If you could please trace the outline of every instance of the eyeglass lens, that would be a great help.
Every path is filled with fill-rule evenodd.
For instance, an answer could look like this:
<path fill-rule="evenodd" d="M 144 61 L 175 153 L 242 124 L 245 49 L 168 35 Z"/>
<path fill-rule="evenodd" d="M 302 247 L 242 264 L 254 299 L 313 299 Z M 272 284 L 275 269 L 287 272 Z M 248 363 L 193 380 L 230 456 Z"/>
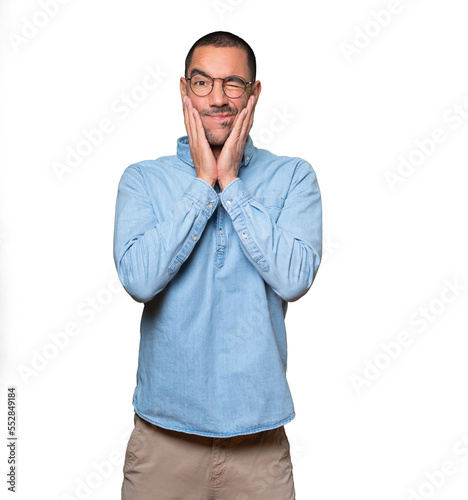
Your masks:
<path fill-rule="evenodd" d="M 232 76 L 226 78 L 223 85 L 225 94 L 229 97 L 235 98 L 242 96 L 246 89 L 246 83 L 239 77 Z M 213 78 L 203 75 L 195 75 L 190 79 L 192 91 L 199 96 L 205 96 L 209 94 L 213 87 Z"/>

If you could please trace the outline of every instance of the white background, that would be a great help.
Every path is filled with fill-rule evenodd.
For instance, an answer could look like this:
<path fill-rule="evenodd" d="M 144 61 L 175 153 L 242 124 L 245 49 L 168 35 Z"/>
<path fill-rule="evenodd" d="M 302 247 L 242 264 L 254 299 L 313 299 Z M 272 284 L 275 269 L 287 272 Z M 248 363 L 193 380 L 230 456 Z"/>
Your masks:
<path fill-rule="evenodd" d="M 399 3 L 336 0 L 327 2 L 214 0 L 159 2 L 147 0 L 71 0 L 65 3 L 8 0 L 0 3 L 1 319 L 1 497 L 7 499 L 7 386 L 16 386 L 18 438 L 17 499 L 66 500 L 84 498 L 111 500 L 120 498 L 123 456 L 133 424 L 132 394 L 135 387 L 141 306 L 116 285 L 112 249 L 114 213 L 118 181 L 129 163 L 175 153 L 176 139 L 185 134 L 179 91 L 185 56 L 193 42 L 206 33 L 220 29 L 231 31 L 248 40 L 256 53 L 262 90 L 252 131 L 259 147 L 308 160 L 317 173 L 323 201 L 324 258 L 310 293 L 288 307 L 288 378 L 298 416 L 285 427 L 291 444 L 297 499 L 417 500 L 429 498 L 460 500 L 468 493 L 467 302 L 468 298 L 467 177 L 468 82 L 466 13 L 460 0 L 401 0 L 396 14 L 382 14 Z M 114 126 L 71 170 L 58 177 L 54 168 L 105 118 Z M 149 65 L 166 75 L 126 116 L 115 110 L 124 93 L 138 92 Z M 281 131 L 271 129 L 273 116 L 288 112 Z M 386 177 L 390 171 L 396 176 L 404 174 L 392 189 Z M 427 142 L 437 128 L 444 142 Z M 414 167 L 400 168 L 401 158 L 413 160 Z M 392 343 L 406 335 L 407 344 L 397 349 Z M 63 333 L 72 323 L 79 329 L 74 336 Z M 92 299 L 100 310 L 91 314 Z M 111 470 L 95 468 L 111 462 Z M 415 141 L 426 144 L 423 154 Z M 63 346 L 54 348 L 53 335 Z M 394 348 L 393 360 L 384 350 Z"/>

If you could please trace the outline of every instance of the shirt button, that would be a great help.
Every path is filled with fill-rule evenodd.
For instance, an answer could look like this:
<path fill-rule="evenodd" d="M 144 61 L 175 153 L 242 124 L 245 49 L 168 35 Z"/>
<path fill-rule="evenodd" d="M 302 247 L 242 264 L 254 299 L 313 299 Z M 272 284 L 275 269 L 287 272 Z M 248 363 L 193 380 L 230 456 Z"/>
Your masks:
<path fill-rule="evenodd" d="M 213 208 L 213 204 L 211 203 L 210 202 L 208 206 L 210 209 Z"/>
<path fill-rule="evenodd" d="M 243 233 L 243 238 L 246 239 L 247 238 L 247 234 L 245 233 Z"/>
<path fill-rule="evenodd" d="M 226 203 L 229 207 L 231 205 L 231 201 L 229 200 L 227 200 Z"/>
<path fill-rule="evenodd" d="M 219 234 L 223 235 L 221 234 L 223 234 L 223 230 L 221 228 L 219 231 Z"/>
<path fill-rule="evenodd" d="M 246 162 L 249 162 L 250 158 L 248 155 L 246 158 Z"/>
<path fill-rule="evenodd" d="M 197 241 L 197 237 L 195 234 L 193 237 L 194 242 L 196 239 Z"/>

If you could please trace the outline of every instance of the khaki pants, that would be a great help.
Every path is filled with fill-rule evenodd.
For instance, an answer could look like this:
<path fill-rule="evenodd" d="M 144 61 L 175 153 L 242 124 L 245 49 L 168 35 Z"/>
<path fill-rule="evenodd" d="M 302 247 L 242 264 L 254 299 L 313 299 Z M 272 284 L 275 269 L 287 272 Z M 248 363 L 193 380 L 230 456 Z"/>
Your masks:
<path fill-rule="evenodd" d="M 295 500 L 295 492 L 289 442 L 283 426 L 262 432 L 225 438 L 214 438 L 164 429 L 143 419 L 135 413 L 134 419 L 135 425 L 127 446 L 123 471 L 122 500 Z"/>

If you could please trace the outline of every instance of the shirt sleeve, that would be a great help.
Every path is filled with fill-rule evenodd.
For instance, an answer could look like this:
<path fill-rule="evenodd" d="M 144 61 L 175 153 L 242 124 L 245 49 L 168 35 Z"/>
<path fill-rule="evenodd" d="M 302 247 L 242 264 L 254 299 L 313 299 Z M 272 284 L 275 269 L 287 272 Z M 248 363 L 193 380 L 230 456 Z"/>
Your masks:
<path fill-rule="evenodd" d="M 240 239 L 244 253 L 263 278 L 283 300 L 291 302 L 297 300 L 307 292 L 313 283 L 320 264 L 322 252 L 322 214 L 321 195 L 315 172 L 310 164 L 302 160 L 297 166 L 281 213 L 276 223 L 266 209 L 250 193 L 241 179 L 237 178 L 229 183 L 221 193 L 220 200 L 231 218 L 235 229 Z"/>
<path fill-rule="evenodd" d="M 215 190 L 204 180 L 195 177 L 180 199 L 174 201 L 173 209 L 167 212 L 163 220 L 158 220 L 139 167 L 131 165 L 124 172 L 119 183 L 116 204 L 113 253 L 118 276 L 124 288 L 137 302 L 148 302 L 164 289 L 190 255 L 200 238 L 207 223 L 217 206 L 219 198 Z"/>

